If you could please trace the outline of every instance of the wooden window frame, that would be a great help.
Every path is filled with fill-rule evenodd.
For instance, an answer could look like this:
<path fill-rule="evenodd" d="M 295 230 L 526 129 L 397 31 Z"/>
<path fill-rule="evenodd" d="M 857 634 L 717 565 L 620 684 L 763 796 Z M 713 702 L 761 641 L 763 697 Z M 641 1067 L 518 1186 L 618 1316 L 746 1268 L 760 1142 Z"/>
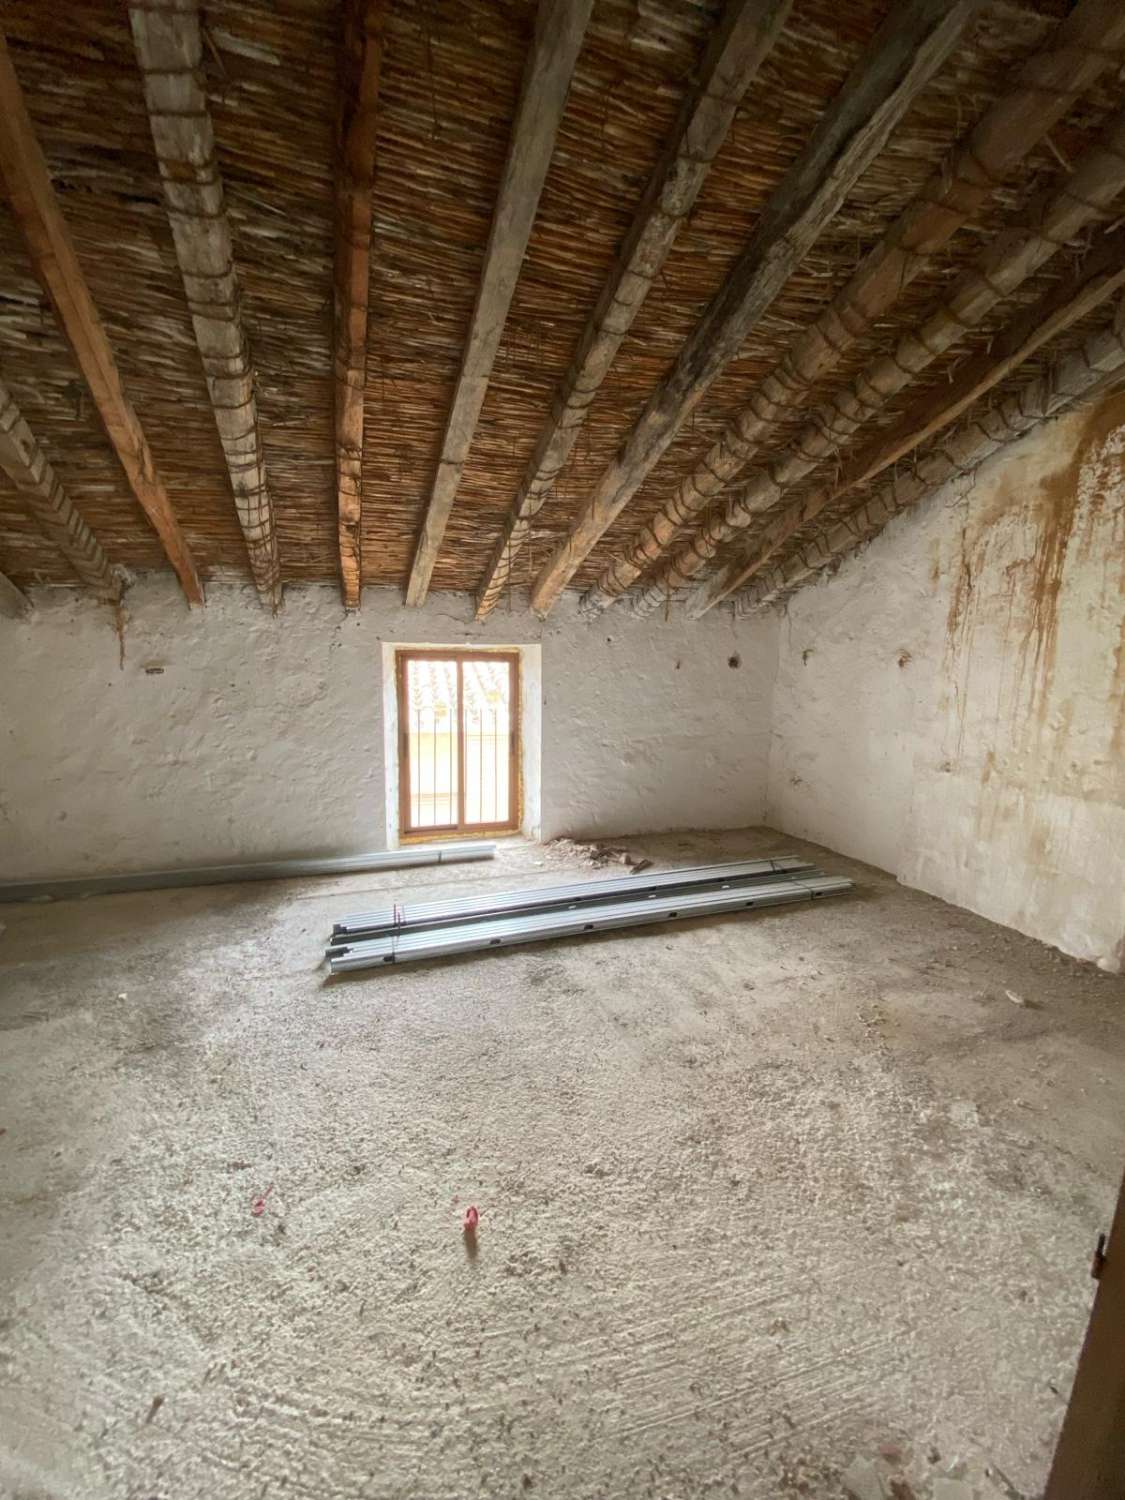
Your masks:
<path fill-rule="evenodd" d="M 395 649 L 399 803 L 399 834 L 403 842 L 464 838 L 490 833 L 503 834 L 519 833 L 522 822 L 522 752 L 521 657 L 519 651 L 483 648 L 404 648 Z M 409 708 L 407 690 L 407 665 L 418 660 L 452 661 L 457 664 L 457 738 L 458 756 L 457 779 L 457 804 L 462 817 L 457 823 L 413 827 L 410 816 Z M 500 822 L 471 823 L 464 821 L 465 797 L 465 746 L 463 704 L 463 669 L 465 661 L 506 661 L 510 674 L 509 819 Z"/>

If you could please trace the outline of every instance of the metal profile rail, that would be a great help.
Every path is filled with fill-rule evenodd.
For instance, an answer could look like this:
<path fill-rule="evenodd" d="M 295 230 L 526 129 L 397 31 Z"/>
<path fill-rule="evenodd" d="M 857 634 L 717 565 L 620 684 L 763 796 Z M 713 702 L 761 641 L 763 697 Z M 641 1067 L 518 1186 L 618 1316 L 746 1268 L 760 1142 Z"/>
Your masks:
<path fill-rule="evenodd" d="M 330 957 L 331 975 L 464 953 L 611 930 L 624 927 L 728 913 L 823 898 L 852 889 L 851 880 L 819 874 L 810 878 L 793 875 L 771 882 L 738 886 L 725 890 L 685 891 L 652 899 L 546 912 L 389 935 Z"/>
<path fill-rule="evenodd" d="M 329 954 L 342 946 L 405 930 L 417 930 L 494 917 L 522 915 L 553 908 L 573 908 L 583 903 L 649 898 L 683 887 L 700 888 L 729 885 L 734 881 L 775 878 L 779 873 L 810 872 L 815 867 L 793 855 L 775 858 L 725 863 L 553 886 L 402 905 L 352 915 L 334 923 Z"/>
<path fill-rule="evenodd" d="M 423 845 L 351 856 L 320 858 L 301 858 L 268 862 L 49 880 L 0 883 L 0 902 L 41 901 L 156 889 L 214 885 L 238 882 L 337 875 L 493 858 L 496 846 L 491 842 L 464 842 L 445 845 Z"/>

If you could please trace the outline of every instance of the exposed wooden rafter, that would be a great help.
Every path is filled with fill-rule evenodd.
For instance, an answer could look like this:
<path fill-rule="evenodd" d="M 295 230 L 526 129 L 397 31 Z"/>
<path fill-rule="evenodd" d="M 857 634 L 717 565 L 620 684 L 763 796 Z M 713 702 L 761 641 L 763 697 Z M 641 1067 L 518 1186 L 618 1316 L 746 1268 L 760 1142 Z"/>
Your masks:
<path fill-rule="evenodd" d="M 684 478 L 667 504 L 637 531 L 582 598 L 587 613 L 598 613 L 633 585 L 740 475 L 782 417 L 803 406 L 813 385 L 828 376 L 851 347 L 886 313 L 942 246 L 975 215 L 1007 174 L 1036 146 L 1093 82 L 1125 58 L 1125 11 L 1113 0 L 1080 0 L 1046 45 L 1023 64 L 1011 90 L 995 102 L 893 223 L 817 319 L 795 339 L 782 361 L 761 383 L 696 466 Z"/>
<path fill-rule="evenodd" d="M 970 474 L 1004 445 L 1024 435 L 1039 423 L 1092 396 L 1109 378 L 1125 370 L 1125 300 L 1119 300 L 1110 324 L 1088 337 L 1078 349 L 1061 357 L 1043 374 L 1032 378 L 1021 390 L 966 422 L 917 459 L 909 472 L 886 481 L 836 524 L 761 573 L 737 600 L 750 612 L 766 608 L 874 536 L 898 513 L 920 502 L 952 478 Z"/>
<path fill-rule="evenodd" d="M 138 418 L 126 396 L 109 342 L 87 285 L 54 192 L 44 155 L 37 141 L 4 37 L 0 34 L 0 172 L 6 185 L 12 212 L 26 242 L 36 274 L 47 291 L 133 493 L 153 525 L 190 603 L 202 604 L 204 595 L 198 572 Z"/>
<path fill-rule="evenodd" d="M 201 72 L 202 42 L 198 0 L 148 0 L 129 6 L 130 19 L 175 248 L 238 517 L 246 543 L 251 574 L 262 600 L 276 610 L 281 600 L 280 562 L 254 391 L 254 372 L 240 311 L 239 290 L 211 117 Z"/>
<path fill-rule="evenodd" d="M 7 475 L 44 533 L 67 559 L 80 579 L 103 598 L 117 601 L 122 591 L 122 577 L 112 569 L 96 536 L 73 505 L 6 386 L 0 381 L 0 467 Z"/>
<path fill-rule="evenodd" d="M 950 4 L 935 0 L 907 0 L 894 7 L 764 209 L 757 228 L 725 282 L 681 350 L 672 370 L 656 389 L 563 540 L 542 569 L 532 589 L 532 608 L 545 616 L 578 567 L 639 488 L 718 375 L 739 352 L 744 341 L 826 225 L 833 219 L 854 183 L 886 143 L 903 114 L 949 56 L 978 7 L 976 0 Z"/>
<path fill-rule="evenodd" d="M 500 598 L 528 536 L 531 521 L 547 499 L 566 464 L 591 405 L 703 185 L 715 156 L 726 138 L 742 98 L 788 18 L 793 0 L 730 0 L 701 62 L 697 77 L 652 172 L 623 243 L 578 343 L 571 363 L 556 392 L 477 595 L 477 619 L 487 616 Z"/>
<path fill-rule="evenodd" d="M 783 510 L 755 539 L 750 555 L 739 559 L 696 590 L 689 600 L 688 613 L 697 618 L 747 583 L 801 529 L 850 492 L 877 477 L 887 467 L 957 420 L 970 406 L 1061 333 L 1125 287 L 1125 231 L 1120 230 L 1105 239 L 1078 270 L 1025 311 L 991 341 L 990 347 L 961 367 L 950 385 L 940 386 L 922 396 L 902 417 L 858 450 L 832 482 Z"/>
<path fill-rule="evenodd" d="M 28 599 L 4 574 L 0 572 L 0 617 L 15 619 L 23 618 L 31 612 L 32 606 Z"/>
<path fill-rule="evenodd" d="M 414 556 L 406 597 L 409 605 L 423 604 L 471 446 L 543 187 L 593 0 L 539 0 L 536 22 L 486 250 L 482 274 L 434 482 Z"/>
<path fill-rule="evenodd" d="M 716 509 L 678 551 L 636 603 L 637 612 L 651 610 L 699 574 L 731 539 L 756 521 L 762 513 L 775 508 L 789 490 L 844 448 L 853 435 L 897 394 L 964 338 L 965 334 L 1071 241 L 1107 217 L 1112 204 L 1125 192 L 1125 117 L 1119 117 L 1105 138 L 1082 158 L 1073 172 L 1032 209 L 1029 222 L 997 237 L 975 266 L 958 279 L 949 295 L 914 329 L 901 336 L 890 353 L 882 355 L 816 411 L 788 448 L 732 495 L 725 506 Z"/>
<path fill-rule="evenodd" d="M 347 609 L 359 607 L 362 587 L 362 475 L 372 227 L 372 198 L 376 153 L 377 110 L 388 0 L 345 0 L 340 58 L 336 177 L 336 239 L 334 281 L 334 400 L 338 533 L 343 600 Z"/>

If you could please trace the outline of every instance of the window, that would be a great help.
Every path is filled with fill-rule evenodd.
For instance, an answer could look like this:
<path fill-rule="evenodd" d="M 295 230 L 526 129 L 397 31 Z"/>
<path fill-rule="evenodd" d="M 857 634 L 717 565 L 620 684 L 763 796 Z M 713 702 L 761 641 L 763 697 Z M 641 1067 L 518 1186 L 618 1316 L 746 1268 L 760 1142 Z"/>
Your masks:
<path fill-rule="evenodd" d="M 519 657 L 515 652 L 475 652 L 435 649 L 398 651 L 396 663 L 399 740 L 400 829 L 404 835 L 517 830 L 519 823 Z"/>

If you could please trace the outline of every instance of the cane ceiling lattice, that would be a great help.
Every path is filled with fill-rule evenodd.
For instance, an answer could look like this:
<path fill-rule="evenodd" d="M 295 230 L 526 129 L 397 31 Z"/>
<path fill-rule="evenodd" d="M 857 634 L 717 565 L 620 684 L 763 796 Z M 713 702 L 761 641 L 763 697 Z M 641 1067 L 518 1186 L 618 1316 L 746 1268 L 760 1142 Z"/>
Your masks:
<path fill-rule="evenodd" d="M 818 545 L 829 562 L 880 523 L 847 518 L 946 442 L 980 462 L 965 424 L 1000 421 L 1002 440 L 1074 400 L 1098 397 L 1125 363 L 1120 311 L 1125 211 L 1125 8 L 1109 1 L 930 0 L 332 0 L 79 0 L 46 13 L 38 0 L 7 0 L 0 106 L 0 572 L 20 590 L 58 583 L 113 599 L 137 572 L 176 567 L 182 582 L 243 578 L 275 609 L 287 584 L 338 581 L 347 606 L 362 607 L 361 586 L 392 586 L 416 604 L 432 589 L 471 592 L 479 608 L 550 609 L 565 590 L 580 590 L 587 614 L 681 598 L 696 613 L 773 578 Z M 88 341 L 71 294 L 92 304 L 105 342 Z M 50 270 L 59 235 L 71 244 L 75 270 Z"/>

